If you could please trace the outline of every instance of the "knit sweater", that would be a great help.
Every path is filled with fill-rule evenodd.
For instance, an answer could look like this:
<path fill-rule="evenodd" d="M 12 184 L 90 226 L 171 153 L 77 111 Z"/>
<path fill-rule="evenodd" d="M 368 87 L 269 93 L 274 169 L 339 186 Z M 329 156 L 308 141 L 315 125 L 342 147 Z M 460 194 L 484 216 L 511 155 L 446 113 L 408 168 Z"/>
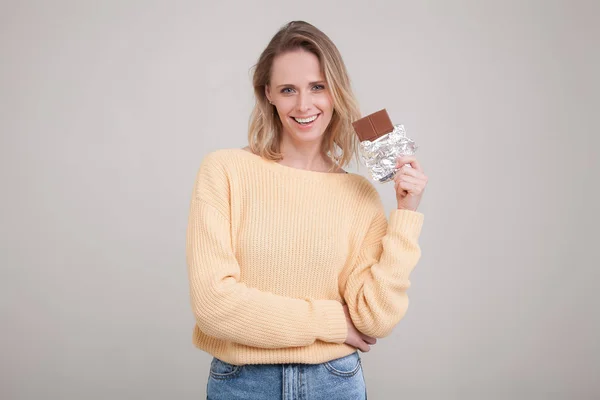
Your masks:
<path fill-rule="evenodd" d="M 186 239 L 186 252 L 191 304 L 196 323 L 193 330 L 193 345 L 222 360 L 236 365 L 276 363 L 321 363 L 350 354 L 357 349 L 346 344 L 347 324 L 342 304 L 347 304 L 351 318 L 357 329 L 367 335 L 379 338 L 387 336 L 406 313 L 408 304 L 409 275 L 419 260 L 421 252 L 418 241 L 424 218 L 422 213 L 406 210 L 393 210 L 388 221 L 378 192 L 368 179 L 358 174 L 317 172 L 287 166 L 261 157 L 241 148 L 215 150 L 204 157 L 197 173 L 192 193 Z"/>

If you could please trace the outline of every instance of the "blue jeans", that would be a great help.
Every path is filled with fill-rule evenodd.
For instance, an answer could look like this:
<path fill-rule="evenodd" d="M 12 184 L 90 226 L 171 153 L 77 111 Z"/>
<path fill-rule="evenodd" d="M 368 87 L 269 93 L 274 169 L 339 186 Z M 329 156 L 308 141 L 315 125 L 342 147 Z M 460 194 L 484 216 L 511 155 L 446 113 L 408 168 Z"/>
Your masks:
<path fill-rule="evenodd" d="M 207 389 L 207 400 L 338 400 L 367 400 L 366 387 L 360 357 L 357 351 L 350 355 L 319 364 L 301 364 L 297 363 L 279 364 L 250 364 L 239 366 L 228 363 L 214 357 L 211 363 Z"/>

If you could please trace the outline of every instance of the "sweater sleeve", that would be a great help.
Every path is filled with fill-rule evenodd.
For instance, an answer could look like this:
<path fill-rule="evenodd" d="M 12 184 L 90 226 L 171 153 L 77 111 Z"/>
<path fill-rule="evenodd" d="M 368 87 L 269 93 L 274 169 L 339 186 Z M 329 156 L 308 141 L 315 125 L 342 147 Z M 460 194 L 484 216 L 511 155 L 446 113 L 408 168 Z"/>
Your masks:
<path fill-rule="evenodd" d="M 388 224 L 381 203 L 364 239 L 356 261 L 348 278 L 344 291 L 344 297 L 353 322 L 357 329 L 367 335 L 378 338 L 388 336 L 394 327 L 404 316 L 408 307 L 408 297 L 406 291 L 410 286 L 409 275 L 419 260 L 421 253 L 418 241 L 424 218 L 423 213 L 407 210 L 393 210 Z"/>
<path fill-rule="evenodd" d="M 191 203 L 186 238 L 186 250 L 191 304 L 198 328 L 208 335 L 224 340 L 260 348 L 276 348 L 306 346 L 318 340 L 335 343 L 344 343 L 347 335 L 347 324 L 342 305 L 339 301 L 323 299 L 301 299 L 282 296 L 250 287 L 240 281 L 240 268 L 232 249 L 228 204 L 228 188 L 226 172 L 212 161 L 212 157 L 207 157 L 198 174 Z"/>

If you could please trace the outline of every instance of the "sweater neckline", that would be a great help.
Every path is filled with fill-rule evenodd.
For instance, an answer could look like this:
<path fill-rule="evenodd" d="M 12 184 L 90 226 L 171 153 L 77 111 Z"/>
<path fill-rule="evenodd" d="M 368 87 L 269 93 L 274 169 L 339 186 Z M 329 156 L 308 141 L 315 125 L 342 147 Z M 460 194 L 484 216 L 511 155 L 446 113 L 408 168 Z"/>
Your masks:
<path fill-rule="evenodd" d="M 342 173 L 326 172 L 307 170 L 284 165 L 272 160 L 268 160 L 258 155 L 241 148 L 235 148 L 233 149 L 248 158 L 261 163 L 270 169 L 276 171 L 290 175 L 309 177 L 313 177 L 339 179 L 348 179 L 355 174 L 348 172 Z"/>

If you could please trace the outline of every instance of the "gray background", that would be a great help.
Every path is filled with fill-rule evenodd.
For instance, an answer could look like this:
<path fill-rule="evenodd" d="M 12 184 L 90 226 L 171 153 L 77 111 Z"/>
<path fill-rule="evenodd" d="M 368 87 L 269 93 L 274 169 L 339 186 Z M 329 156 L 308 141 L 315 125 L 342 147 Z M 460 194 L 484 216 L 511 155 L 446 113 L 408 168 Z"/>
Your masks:
<path fill-rule="evenodd" d="M 3 1 L 0 8 L 1 254 L 0 297 L 0 398 L 5 399 L 203 399 L 211 357 L 191 346 L 193 319 L 189 302 L 185 254 L 185 231 L 192 185 L 200 161 L 210 150 L 246 146 L 246 128 L 253 100 L 249 70 L 273 34 L 287 21 L 300 18 L 316 25 L 333 39 L 344 57 L 364 114 L 386 107 L 395 123 L 403 123 L 420 146 L 418 156 L 430 180 L 420 210 L 427 215 L 421 241 L 423 256 L 412 276 L 410 311 L 394 332 L 362 356 L 370 399 L 600 399 L 598 268 L 598 123 L 591 118 L 599 108 L 598 1 L 405 1 L 341 3 L 264 1 L 244 2 L 114 1 Z M 396 204 L 392 185 L 377 185 L 389 213 Z M 367 176 L 365 168 L 351 169 Z"/>

